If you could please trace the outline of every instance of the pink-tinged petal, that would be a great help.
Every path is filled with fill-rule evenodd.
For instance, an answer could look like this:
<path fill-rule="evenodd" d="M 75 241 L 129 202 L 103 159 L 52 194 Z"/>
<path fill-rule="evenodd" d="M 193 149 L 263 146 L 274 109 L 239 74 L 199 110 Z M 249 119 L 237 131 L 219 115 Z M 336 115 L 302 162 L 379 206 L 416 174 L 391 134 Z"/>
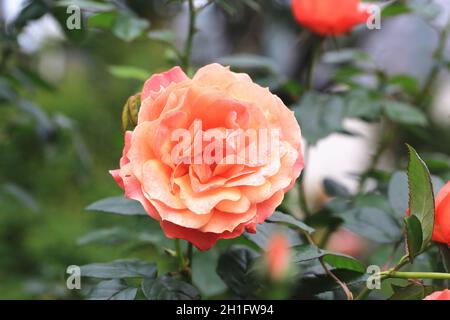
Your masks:
<path fill-rule="evenodd" d="M 127 154 L 129 150 L 131 145 L 131 141 L 132 133 L 131 131 L 126 131 L 124 137 L 124 147 L 120 161 L 120 167 L 122 167 L 129 163 L 129 158 L 128 160 Z M 120 175 L 120 169 L 115 169 L 117 170 L 110 170 L 109 172 L 112 176 L 118 185 L 124 190 L 124 186 L 123 181 Z"/>
<path fill-rule="evenodd" d="M 145 83 L 141 95 L 141 99 L 142 101 L 150 97 L 153 99 L 157 97 L 161 90 L 167 87 L 172 83 L 177 83 L 182 82 L 189 79 L 180 67 L 177 66 L 168 71 L 158 74 L 151 76 Z"/>
<path fill-rule="evenodd" d="M 285 187 L 285 192 L 289 191 L 294 185 L 297 179 L 300 175 L 304 167 L 304 160 L 301 148 L 298 151 L 298 157 L 294 165 L 292 177 L 292 180 L 290 184 L 286 189 Z"/>
<path fill-rule="evenodd" d="M 211 218 L 209 222 L 204 226 L 199 231 L 206 232 L 218 233 L 220 234 L 227 231 L 231 232 L 237 228 L 240 224 L 245 223 L 254 218 L 256 214 L 256 205 L 252 205 L 247 212 L 240 214 L 234 213 L 230 213 L 222 212 L 218 210 L 214 210 Z"/>
<path fill-rule="evenodd" d="M 269 217 L 273 214 L 275 210 L 281 203 L 284 197 L 284 193 L 281 189 L 281 191 L 276 192 L 272 197 L 265 201 L 261 203 L 257 204 L 257 212 L 256 223 L 258 224 L 262 223 Z"/>
<path fill-rule="evenodd" d="M 177 110 L 181 109 L 184 104 L 186 94 L 189 89 L 189 82 L 176 83 L 173 83 L 168 87 L 163 90 L 155 99 L 148 98 L 142 101 L 138 116 L 138 124 L 148 121 L 152 121 L 156 120 L 164 113 L 173 110 Z"/>
<path fill-rule="evenodd" d="M 126 164 L 121 170 L 120 174 L 123 181 L 125 193 L 125 197 L 131 199 L 139 201 L 143 206 L 146 212 L 153 218 L 159 221 L 160 217 L 158 213 L 153 206 L 145 196 L 142 190 L 140 181 L 132 174 L 130 164 Z"/>
<path fill-rule="evenodd" d="M 170 222 L 166 221 L 161 221 L 160 225 L 167 237 L 172 238 L 177 238 L 186 240 L 192 243 L 195 247 L 201 251 L 207 250 L 214 246 L 218 239 L 230 239 L 235 238 L 241 235 L 245 230 L 243 226 L 239 226 L 232 232 L 225 232 L 221 234 L 202 232 L 196 229 L 185 228 L 174 224 Z"/>
<path fill-rule="evenodd" d="M 124 147 L 121 159 L 120 160 L 120 166 L 124 166 L 125 164 L 129 163 L 129 159 L 128 159 L 127 155 L 131 146 L 132 132 L 133 131 L 126 131 L 124 137 Z"/>
<path fill-rule="evenodd" d="M 161 202 L 156 200 L 149 200 L 158 212 L 162 220 L 171 222 L 171 223 L 188 228 L 198 229 L 204 226 L 211 220 L 212 214 L 198 215 L 186 209 L 179 210 L 171 208 L 167 206 Z"/>
<path fill-rule="evenodd" d="M 143 179 L 142 183 L 143 187 L 142 187 L 146 197 L 152 200 L 157 200 L 174 209 L 185 209 L 186 207 L 180 199 L 180 198 L 171 192 L 171 169 L 157 160 L 148 160 L 143 167 L 142 175 Z"/>
<path fill-rule="evenodd" d="M 268 179 L 272 185 L 272 192 L 275 192 L 281 190 L 287 191 L 291 186 L 291 185 L 296 178 L 293 174 L 294 168 L 299 156 L 297 151 L 287 143 L 285 146 L 287 151 L 281 160 L 280 170 L 273 176 Z"/>
<path fill-rule="evenodd" d="M 155 159 L 156 156 L 153 150 L 154 142 L 156 138 L 157 128 L 158 127 L 156 122 L 145 122 L 138 125 L 133 132 L 131 142 L 131 146 L 127 155 L 130 161 L 132 167 L 133 173 L 141 182 L 142 180 L 142 174 L 143 167 L 146 162 L 151 159 Z"/>
<path fill-rule="evenodd" d="M 238 188 L 230 188 L 218 189 L 207 191 L 202 193 L 198 193 L 194 192 L 190 184 L 190 180 L 188 175 L 178 178 L 174 179 L 175 183 L 180 187 L 179 196 L 182 201 L 187 208 L 198 214 L 206 214 L 210 213 L 215 206 L 220 202 L 224 200 L 230 200 L 235 201 L 240 200 L 241 194 Z"/>
<path fill-rule="evenodd" d="M 109 172 L 118 185 L 123 189 L 124 189 L 124 184 L 122 179 L 120 175 L 120 169 L 115 169 L 117 170 L 110 170 Z"/>

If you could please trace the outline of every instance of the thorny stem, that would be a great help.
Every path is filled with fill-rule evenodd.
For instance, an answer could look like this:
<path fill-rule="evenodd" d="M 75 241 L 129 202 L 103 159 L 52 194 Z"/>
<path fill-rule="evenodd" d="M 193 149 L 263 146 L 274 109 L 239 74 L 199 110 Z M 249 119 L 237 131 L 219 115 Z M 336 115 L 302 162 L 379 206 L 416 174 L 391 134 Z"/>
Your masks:
<path fill-rule="evenodd" d="M 351 291 L 345 283 L 345 282 L 341 281 L 328 267 L 323 259 L 323 257 L 319 258 L 319 260 L 322 267 L 328 276 L 330 276 L 342 289 L 346 295 L 348 300 L 353 300 L 353 295 Z M 303 232 L 304 235 L 307 240 L 311 245 L 316 246 L 317 246 L 314 241 L 310 234 L 307 232 Z"/>

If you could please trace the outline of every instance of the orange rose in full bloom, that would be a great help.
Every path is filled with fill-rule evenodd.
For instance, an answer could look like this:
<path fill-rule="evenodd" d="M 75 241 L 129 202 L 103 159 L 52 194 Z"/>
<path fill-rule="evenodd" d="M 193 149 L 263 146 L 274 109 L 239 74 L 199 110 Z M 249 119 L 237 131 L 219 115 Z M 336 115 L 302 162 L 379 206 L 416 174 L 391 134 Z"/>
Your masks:
<path fill-rule="evenodd" d="M 292 10 L 295 17 L 298 22 L 307 28 L 320 35 L 326 36 L 329 35 L 341 35 L 350 31 L 356 25 L 366 22 L 370 15 L 367 11 L 367 8 L 362 8 L 359 0 L 292 0 Z"/>
<path fill-rule="evenodd" d="M 435 292 L 429 295 L 422 300 L 450 300 L 450 290 L 446 289 L 447 290 L 439 291 Z"/>
<path fill-rule="evenodd" d="M 285 192 L 291 188 L 303 167 L 300 128 L 293 114 L 278 97 L 253 82 L 247 74 L 232 73 L 229 69 L 217 64 L 211 64 L 200 69 L 191 80 L 180 68 L 176 67 L 167 72 L 153 76 L 145 83 L 141 96 L 141 105 L 138 117 L 138 124 L 134 130 L 126 132 L 124 149 L 120 164 L 120 169 L 111 171 L 112 176 L 125 191 L 125 197 L 139 201 L 151 217 L 159 221 L 162 229 L 168 237 L 184 239 L 191 242 L 200 250 L 205 250 L 213 246 L 218 239 L 234 238 L 246 231 L 255 232 L 257 224 L 264 222 L 281 202 Z"/>

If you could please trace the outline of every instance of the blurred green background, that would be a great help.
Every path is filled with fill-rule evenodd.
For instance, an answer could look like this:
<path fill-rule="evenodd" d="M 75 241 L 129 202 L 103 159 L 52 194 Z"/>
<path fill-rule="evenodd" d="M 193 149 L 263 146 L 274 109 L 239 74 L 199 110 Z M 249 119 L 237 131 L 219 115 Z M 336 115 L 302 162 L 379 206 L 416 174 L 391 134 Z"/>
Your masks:
<path fill-rule="evenodd" d="M 143 230 L 157 237 L 160 233 L 157 223 L 145 217 L 133 219 L 83 211 L 87 205 L 99 199 L 122 194 L 107 171 L 117 168 L 123 145 L 121 117 L 122 108 L 128 97 L 140 91 L 144 79 L 154 73 L 168 69 L 173 65 L 176 53 L 163 43 L 172 37 L 180 48 L 186 33 L 186 8 L 181 1 L 73 1 L 86 5 L 81 32 L 68 32 L 63 28 L 68 14 L 63 11 L 71 1 L 58 1 L 36 0 L 28 1 L 0 0 L 0 276 L 0 299 L 32 298 L 47 299 L 79 298 L 81 293 L 67 290 L 65 284 L 67 266 L 135 257 L 158 259 L 158 267 L 162 272 L 170 269 L 171 260 L 161 258 L 161 250 L 149 241 L 147 245 L 136 245 L 131 241 L 85 245 L 90 240 L 83 236 L 96 229 L 119 234 L 123 227 L 137 233 Z M 289 8 L 289 1 L 246 1 L 220 1 L 199 19 L 199 33 L 194 44 L 194 65 L 200 65 L 216 61 L 252 69 L 252 77 L 261 84 L 269 86 L 289 106 L 303 88 L 289 79 L 301 80 L 314 43 L 304 42 L 298 36 L 300 27 L 294 23 Z M 434 31 L 414 20 L 399 20 L 379 33 L 375 31 L 370 37 L 365 29 L 356 36 L 333 40 L 330 47 L 358 45 L 372 53 L 378 68 L 389 74 L 411 73 L 408 84 L 414 87 L 423 82 L 423 75 L 430 69 L 432 52 L 437 39 L 429 34 Z M 433 126 L 441 139 L 431 146 L 416 137 L 424 132 L 406 132 L 427 150 L 450 154 L 448 121 L 443 127 Z M 331 87 L 333 68 L 322 64 L 317 67 L 315 86 L 318 91 Z M 416 42 L 404 44 L 408 38 L 391 30 L 413 32 Z M 113 13 L 94 6 L 99 4 L 114 6 Z M 349 76 L 354 68 L 343 69 L 341 76 Z M 397 45 L 401 47 L 405 54 L 399 58 Z M 228 56 L 237 53 L 246 53 L 233 59 Z M 121 17 L 122 25 L 110 22 Z M 162 33 L 147 34 L 155 30 L 166 30 Z M 132 66 L 134 69 L 118 68 L 113 66 Z M 392 45 L 380 46 L 383 41 Z M 377 43 L 379 50 L 372 49 Z"/>

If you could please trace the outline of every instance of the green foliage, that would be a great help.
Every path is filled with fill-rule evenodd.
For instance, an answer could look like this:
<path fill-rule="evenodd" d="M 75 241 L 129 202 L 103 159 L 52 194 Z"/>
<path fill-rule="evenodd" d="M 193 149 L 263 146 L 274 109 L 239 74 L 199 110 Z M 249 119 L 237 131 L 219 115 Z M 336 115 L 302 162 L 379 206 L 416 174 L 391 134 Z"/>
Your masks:
<path fill-rule="evenodd" d="M 91 277 L 105 279 L 116 279 L 127 278 L 142 277 L 153 278 L 156 274 L 156 266 L 157 265 L 138 260 L 119 260 L 109 263 L 97 263 L 81 266 L 81 275 L 87 277 Z"/>
<path fill-rule="evenodd" d="M 320 140 L 335 132 L 340 132 L 344 131 L 342 124 L 345 116 L 345 106 L 343 100 L 336 96 L 330 95 L 307 93 L 302 99 L 300 103 L 296 108 L 296 116 L 301 126 L 303 135 L 310 144 L 315 144 Z"/>
<path fill-rule="evenodd" d="M 418 284 L 412 284 L 405 287 L 393 286 L 394 294 L 390 298 L 390 300 L 421 300 L 438 289 L 434 287 Z"/>
<path fill-rule="evenodd" d="M 433 189 L 430 174 L 426 165 L 417 153 L 414 148 L 408 145 L 409 156 L 408 171 L 409 201 L 409 206 L 410 214 L 417 217 L 420 223 L 422 231 L 422 250 L 425 249 L 431 240 L 434 227 L 434 217 L 435 207 Z"/>
<path fill-rule="evenodd" d="M 101 282 L 93 288 L 90 294 L 89 299 L 94 300 L 134 300 L 136 296 L 137 292 L 137 288 L 133 288 L 128 286 L 123 280 L 119 279 L 113 279 L 111 280 L 107 280 Z"/>
<path fill-rule="evenodd" d="M 218 261 L 217 272 L 218 274 L 227 286 L 237 297 L 244 298 L 250 298 L 254 297 L 254 292 L 258 289 L 259 284 L 255 276 L 254 262 L 258 255 L 255 251 L 247 247 L 237 246 L 231 246 L 221 255 Z"/>
<path fill-rule="evenodd" d="M 142 290 L 145 296 L 149 300 L 196 300 L 200 298 L 200 295 L 197 289 L 191 285 L 183 281 L 175 279 L 169 276 L 164 276 L 156 279 L 147 278 L 143 280 L 142 285 Z"/>
<path fill-rule="evenodd" d="M 86 210 L 91 211 L 97 211 L 111 213 L 126 215 L 147 215 L 147 214 L 141 204 L 137 201 L 125 198 L 122 196 L 118 196 L 116 197 L 112 197 L 100 200 L 95 202 L 87 207 L 86 206 Z"/>

